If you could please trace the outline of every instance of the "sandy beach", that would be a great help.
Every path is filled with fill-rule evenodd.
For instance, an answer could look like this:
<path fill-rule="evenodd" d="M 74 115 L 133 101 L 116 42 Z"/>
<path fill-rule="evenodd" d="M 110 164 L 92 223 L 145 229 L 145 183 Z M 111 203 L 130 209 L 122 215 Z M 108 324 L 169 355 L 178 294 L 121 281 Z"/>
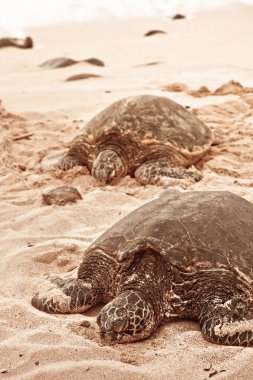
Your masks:
<path fill-rule="evenodd" d="M 34 40 L 34 48 L 27 50 L 12 48 L 0 49 L 0 243 L 0 302 L 1 306 L 0 327 L 0 379 L 30 380 L 97 379 L 166 379 L 203 380 L 213 377 L 217 379 L 253 379 L 253 348 L 219 346 L 205 341 L 201 334 L 198 324 L 190 321 L 182 321 L 163 325 L 150 339 L 132 344 L 105 346 L 101 344 L 96 319 L 98 308 L 83 315 L 48 315 L 31 307 L 31 298 L 39 289 L 45 273 L 62 273 L 70 270 L 80 263 L 85 248 L 110 226 L 136 208 L 161 194 L 165 188 L 157 186 L 140 186 L 134 178 L 125 177 L 115 186 L 102 186 L 80 166 L 65 172 L 55 169 L 41 170 L 41 165 L 50 157 L 65 151 L 87 121 L 106 106 L 123 97 L 136 94 L 149 94 L 165 96 L 185 106 L 214 131 L 215 138 L 213 147 L 196 166 L 204 174 L 201 182 L 173 181 L 175 188 L 187 190 L 229 190 L 253 203 L 253 51 L 252 46 L 253 24 L 253 7 L 236 5 L 228 9 L 197 14 L 194 18 L 173 21 L 168 18 L 118 20 L 108 17 L 106 20 L 32 28 L 26 31 Z M 41 194 L 63 184 L 77 187 L 83 198 L 75 204 L 63 206 L 43 205 Z M 67 57 L 78 60 L 97 58 L 104 62 L 104 67 L 81 62 L 69 67 L 56 69 L 42 68 L 39 64 L 56 57 Z M 67 82 L 66 78 L 78 74 L 95 74 L 101 76 Z M 154 29 L 162 30 L 167 33 L 144 37 L 145 32 Z M 90 321 L 90 327 L 80 327 L 82 321 Z"/>

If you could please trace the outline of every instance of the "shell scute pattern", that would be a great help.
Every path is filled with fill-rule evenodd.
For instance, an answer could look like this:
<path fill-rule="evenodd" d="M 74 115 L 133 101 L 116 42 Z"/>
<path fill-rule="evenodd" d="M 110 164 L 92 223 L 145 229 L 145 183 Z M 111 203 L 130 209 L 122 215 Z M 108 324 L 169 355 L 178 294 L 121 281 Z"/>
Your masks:
<path fill-rule="evenodd" d="M 113 226 L 94 243 L 108 252 L 112 252 L 120 260 L 129 256 L 133 252 L 139 251 L 142 245 L 153 247 L 155 251 L 161 252 L 170 262 L 174 260 L 179 262 L 183 256 L 182 267 L 187 267 L 198 261 L 209 261 L 214 265 L 232 265 L 246 269 L 246 272 L 252 275 L 253 267 L 253 258 L 251 254 L 253 238 L 253 223 L 251 211 L 251 204 L 242 198 L 227 192 L 202 192 L 200 197 L 198 192 L 190 192 L 182 193 L 175 191 L 170 191 L 162 197 L 150 203 L 148 208 L 144 205 L 117 223 L 117 229 Z M 238 255 L 238 251 L 245 253 Z"/>

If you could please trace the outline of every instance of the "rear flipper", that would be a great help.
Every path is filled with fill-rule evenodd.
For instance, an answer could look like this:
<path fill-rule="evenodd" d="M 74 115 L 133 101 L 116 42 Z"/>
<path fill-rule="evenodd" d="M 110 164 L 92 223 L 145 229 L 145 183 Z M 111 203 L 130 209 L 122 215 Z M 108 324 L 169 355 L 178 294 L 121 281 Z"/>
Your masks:
<path fill-rule="evenodd" d="M 200 315 L 199 320 L 204 337 L 208 340 L 214 343 L 227 345 L 240 346 L 253 346 L 253 309 L 250 308 L 250 302 L 239 297 L 229 298 L 226 302 L 221 303 L 217 302 L 217 299 L 206 303 Z"/>
<path fill-rule="evenodd" d="M 86 310 L 100 301 L 101 295 L 97 288 L 92 287 L 92 283 L 88 283 L 81 279 L 77 279 L 76 277 L 71 277 L 67 279 L 59 276 L 49 276 L 46 285 L 39 293 L 35 294 L 31 301 L 33 306 L 42 311 L 50 313 L 58 313 L 62 314 L 67 313 L 80 313 Z"/>
<path fill-rule="evenodd" d="M 135 172 L 135 177 L 139 183 L 143 185 L 150 184 L 164 184 L 166 176 L 167 178 L 190 179 L 196 181 L 196 182 L 202 179 L 202 175 L 196 168 L 192 167 L 189 169 L 182 167 L 177 167 L 172 165 L 167 158 L 161 158 L 156 161 L 152 162 L 147 162 L 141 165 Z"/>

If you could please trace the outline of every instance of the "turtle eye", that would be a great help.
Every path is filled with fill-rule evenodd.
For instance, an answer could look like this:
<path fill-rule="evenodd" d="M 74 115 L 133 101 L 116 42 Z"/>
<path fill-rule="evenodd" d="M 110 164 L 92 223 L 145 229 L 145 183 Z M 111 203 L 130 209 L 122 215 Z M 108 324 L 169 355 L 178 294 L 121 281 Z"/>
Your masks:
<path fill-rule="evenodd" d="M 115 320 L 114 319 L 113 326 L 113 331 L 119 333 L 126 329 L 127 325 L 128 325 L 128 321 L 127 317 L 120 317 Z"/>

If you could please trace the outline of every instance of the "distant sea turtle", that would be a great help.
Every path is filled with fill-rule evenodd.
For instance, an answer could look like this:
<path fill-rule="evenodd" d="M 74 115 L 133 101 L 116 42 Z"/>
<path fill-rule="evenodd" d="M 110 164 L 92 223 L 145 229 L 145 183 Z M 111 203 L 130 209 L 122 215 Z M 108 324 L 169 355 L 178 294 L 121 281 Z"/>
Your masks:
<path fill-rule="evenodd" d="M 66 67 L 69 66 L 79 63 L 83 62 L 98 66 L 105 66 L 104 62 L 102 60 L 95 58 L 90 58 L 82 60 L 75 60 L 71 58 L 63 57 L 55 57 L 57 58 L 50 59 L 46 61 L 39 65 L 40 67 L 49 68 L 53 69 Z"/>
<path fill-rule="evenodd" d="M 35 295 L 31 302 L 37 309 L 53 313 L 80 313 L 100 302 L 109 302 L 101 311 L 97 319 L 102 339 L 107 343 L 120 343 L 137 341 L 149 337 L 161 323 L 181 318 L 188 318 L 198 321 L 204 337 L 211 342 L 228 345 L 253 346 L 253 204 L 231 193 L 219 191 L 199 192 L 182 192 L 174 190 L 165 192 L 163 196 L 140 207 L 122 219 L 110 228 L 87 249 L 79 269 L 77 278 L 70 278 L 66 280 L 52 276 L 49 288 Z"/>
<path fill-rule="evenodd" d="M 186 169 L 200 159 L 211 146 L 213 139 L 212 132 L 196 117 L 180 105 L 165 97 L 146 95 L 141 95 L 122 99 L 114 103 L 102 111 L 87 124 L 81 135 L 74 139 L 67 154 L 58 165 L 59 169 L 66 170 L 78 165 L 86 165 L 93 176 L 102 182 L 109 182 L 129 174 L 133 176 L 142 184 L 154 184 L 162 182 L 163 177 L 184 178 L 191 178 L 197 181 L 201 179 L 201 173 L 194 168 Z"/>
<path fill-rule="evenodd" d="M 31 37 L 28 36 L 24 38 L 12 38 L 8 37 L 2 38 L 0 40 L 0 48 L 7 47 L 15 47 L 25 49 L 33 48 L 33 41 Z"/>

